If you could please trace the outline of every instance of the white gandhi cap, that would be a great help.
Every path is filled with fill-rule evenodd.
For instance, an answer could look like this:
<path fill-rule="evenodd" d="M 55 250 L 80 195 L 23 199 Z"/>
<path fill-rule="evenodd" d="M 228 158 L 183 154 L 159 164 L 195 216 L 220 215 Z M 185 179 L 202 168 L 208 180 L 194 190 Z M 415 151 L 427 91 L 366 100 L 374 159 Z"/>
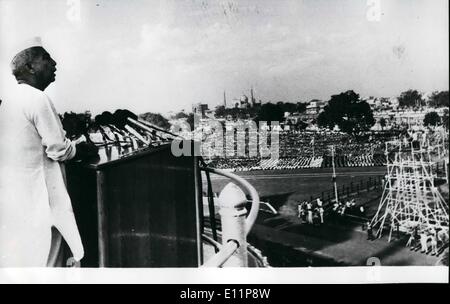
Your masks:
<path fill-rule="evenodd" d="M 41 37 L 34 36 L 36 37 L 29 38 L 25 40 L 17 42 L 15 45 L 13 45 L 9 53 L 10 60 L 11 60 L 18 54 L 24 50 L 34 47 L 43 47 Z"/>

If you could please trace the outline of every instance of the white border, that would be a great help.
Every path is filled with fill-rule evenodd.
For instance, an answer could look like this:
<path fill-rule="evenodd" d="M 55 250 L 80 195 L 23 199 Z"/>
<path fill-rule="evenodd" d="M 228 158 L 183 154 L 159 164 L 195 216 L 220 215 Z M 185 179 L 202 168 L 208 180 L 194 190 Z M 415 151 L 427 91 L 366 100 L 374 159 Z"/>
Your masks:
<path fill-rule="evenodd" d="M 204 269 L 184 268 L 104 268 L 100 269 L 68 268 L 6 268 L 0 269 L 0 284 L 22 283 L 93 284 L 103 283 L 108 284 L 118 283 L 123 284 L 343 284 L 390 283 L 449 283 L 449 266 L 373 266 L 371 267 L 337 267 L 303 268 L 213 268 Z"/>

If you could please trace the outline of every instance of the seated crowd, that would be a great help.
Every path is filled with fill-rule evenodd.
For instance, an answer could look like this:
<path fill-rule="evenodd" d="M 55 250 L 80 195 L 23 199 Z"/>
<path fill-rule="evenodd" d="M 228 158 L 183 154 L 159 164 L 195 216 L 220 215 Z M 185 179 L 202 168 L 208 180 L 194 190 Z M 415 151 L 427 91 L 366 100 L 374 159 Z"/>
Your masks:
<path fill-rule="evenodd" d="M 245 157 L 214 157 L 207 160 L 212 167 L 237 171 L 264 170 L 273 170 L 332 167 L 331 145 L 335 147 L 335 167 L 343 167 L 383 166 L 385 159 L 384 153 L 385 145 L 385 141 L 391 139 L 393 135 L 382 133 L 374 133 L 356 136 L 340 132 L 322 131 L 317 132 L 297 131 L 283 131 L 279 133 L 279 158 Z M 231 147 L 224 147 L 224 156 L 227 151 Z M 248 146 L 246 151 L 248 154 Z"/>

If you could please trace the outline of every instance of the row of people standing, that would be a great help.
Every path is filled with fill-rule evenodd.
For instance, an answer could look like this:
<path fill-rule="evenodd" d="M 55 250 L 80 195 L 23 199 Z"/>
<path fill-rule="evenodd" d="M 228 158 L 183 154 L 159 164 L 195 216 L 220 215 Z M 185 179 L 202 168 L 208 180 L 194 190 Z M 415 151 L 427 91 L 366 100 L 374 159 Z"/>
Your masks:
<path fill-rule="evenodd" d="M 365 217 L 365 209 L 363 205 L 358 206 L 357 208 L 355 199 L 350 199 L 352 200 L 349 200 L 344 203 L 334 200 L 333 206 L 332 210 L 334 214 L 342 215 L 347 214 L 363 217 Z"/>
<path fill-rule="evenodd" d="M 431 252 L 434 256 L 439 254 L 438 250 L 438 246 L 439 242 L 444 243 L 442 242 L 448 241 L 448 232 L 446 233 L 445 231 L 436 229 L 435 228 L 425 229 L 419 232 L 419 227 L 415 226 L 410 233 L 410 236 L 406 245 L 408 247 L 414 248 L 416 245 L 420 244 L 420 249 L 422 253 L 427 253 L 429 249 L 429 245 L 431 248 Z M 430 243 L 430 245 L 427 244 Z"/>
<path fill-rule="evenodd" d="M 298 218 L 303 220 L 309 224 L 314 224 L 316 218 L 322 225 L 324 222 L 324 208 L 323 203 L 320 198 L 318 198 L 310 202 L 304 201 L 298 204 Z M 332 211 L 334 215 L 341 215 L 348 214 L 363 217 L 365 217 L 365 209 L 363 205 L 360 205 L 358 208 L 354 199 L 347 201 L 344 203 L 334 200 Z"/>
<path fill-rule="evenodd" d="M 316 224 L 314 223 L 323 224 L 324 222 L 324 213 L 323 202 L 319 199 L 321 198 L 317 198 L 315 201 L 311 202 L 304 201 L 298 204 L 298 218 L 299 218 L 309 224 Z"/>

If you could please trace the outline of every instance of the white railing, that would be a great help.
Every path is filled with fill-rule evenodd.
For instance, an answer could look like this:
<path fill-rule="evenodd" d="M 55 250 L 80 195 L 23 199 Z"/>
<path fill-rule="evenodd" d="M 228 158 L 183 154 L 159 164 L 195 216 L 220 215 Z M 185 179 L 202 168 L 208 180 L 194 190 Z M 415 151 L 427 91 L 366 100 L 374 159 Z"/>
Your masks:
<path fill-rule="evenodd" d="M 204 267 L 247 267 L 248 263 L 247 236 L 256 220 L 258 214 L 260 202 L 259 196 L 256 190 L 244 179 L 232 173 L 225 171 L 206 167 L 201 169 L 207 172 L 227 177 L 236 183 L 228 183 L 219 195 L 219 204 L 220 208 L 219 213 L 221 217 L 222 229 L 222 244 L 219 251 L 201 266 Z M 245 206 L 247 202 L 247 197 L 241 188 L 236 185 L 237 184 L 242 187 L 251 197 L 252 204 L 249 214 L 245 217 L 247 213 Z"/>
<path fill-rule="evenodd" d="M 227 244 L 220 247 L 220 251 L 203 264 L 202 267 L 221 267 L 234 255 L 237 250 L 239 246 L 237 242 L 235 241 L 231 241 L 227 243 Z"/>

